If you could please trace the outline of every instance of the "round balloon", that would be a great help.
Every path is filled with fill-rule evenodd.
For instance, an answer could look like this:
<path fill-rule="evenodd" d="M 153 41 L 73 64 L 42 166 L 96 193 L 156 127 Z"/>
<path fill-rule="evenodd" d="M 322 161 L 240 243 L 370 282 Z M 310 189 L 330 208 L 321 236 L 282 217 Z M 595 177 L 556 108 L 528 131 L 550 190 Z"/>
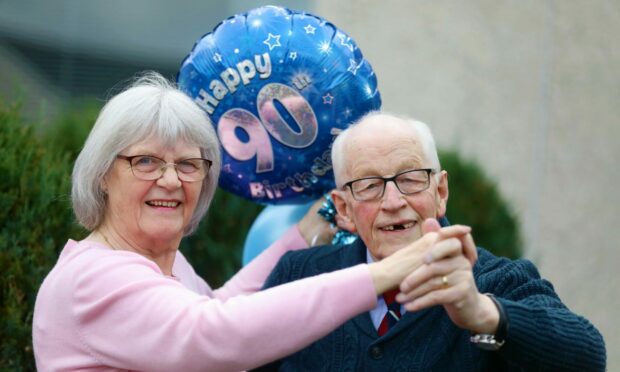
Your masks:
<path fill-rule="evenodd" d="M 277 240 L 292 226 L 302 219 L 314 202 L 301 205 L 270 205 L 264 208 L 254 221 L 249 231 L 244 244 L 242 261 L 244 266 L 248 263 Z"/>
<path fill-rule="evenodd" d="M 178 85 L 205 110 L 216 129 L 222 146 L 223 156 L 220 186 L 229 191 L 253 201 L 270 204 L 300 204 L 316 199 L 334 186 L 330 150 L 334 137 L 350 123 L 369 111 L 379 109 L 381 102 L 375 74 L 354 41 L 345 33 L 319 17 L 275 6 L 266 6 L 228 18 L 196 42 L 192 50 L 183 62 L 177 76 Z"/>

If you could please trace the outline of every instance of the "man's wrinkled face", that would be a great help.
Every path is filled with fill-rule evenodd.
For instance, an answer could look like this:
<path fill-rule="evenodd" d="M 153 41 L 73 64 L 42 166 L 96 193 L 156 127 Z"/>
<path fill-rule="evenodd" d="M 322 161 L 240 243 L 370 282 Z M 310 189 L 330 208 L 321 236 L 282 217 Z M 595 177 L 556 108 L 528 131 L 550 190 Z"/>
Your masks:
<path fill-rule="evenodd" d="M 438 218 L 444 216 L 448 194 L 447 176 L 445 172 L 430 175 L 430 185 L 426 190 L 410 195 L 403 195 L 393 182 L 387 182 L 383 196 L 379 200 L 359 201 L 354 199 L 348 187 L 334 192 L 332 196 L 339 213 L 344 219 L 348 229 L 358 234 L 364 242 L 375 260 L 380 260 L 418 239 L 422 236 L 421 225 L 426 218 Z M 425 158 L 422 144 L 415 128 L 409 123 L 391 117 L 375 116 L 361 123 L 352 130 L 343 145 L 344 175 L 340 178 L 344 183 L 361 178 L 374 176 L 389 177 L 404 171 L 432 167 Z"/>

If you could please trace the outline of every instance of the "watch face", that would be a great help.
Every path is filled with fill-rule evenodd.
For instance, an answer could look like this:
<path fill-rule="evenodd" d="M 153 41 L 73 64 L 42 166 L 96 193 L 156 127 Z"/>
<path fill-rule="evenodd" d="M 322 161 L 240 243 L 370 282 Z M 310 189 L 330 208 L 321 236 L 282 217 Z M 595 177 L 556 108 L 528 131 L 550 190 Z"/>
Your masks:
<path fill-rule="evenodd" d="M 499 349 L 504 343 L 504 341 L 499 342 L 495 339 L 494 335 L 488 334 L 475 334 L 470 338 L 470 342 L 474 343 L 477 347 L 483 350 L 494 351 Z"/>

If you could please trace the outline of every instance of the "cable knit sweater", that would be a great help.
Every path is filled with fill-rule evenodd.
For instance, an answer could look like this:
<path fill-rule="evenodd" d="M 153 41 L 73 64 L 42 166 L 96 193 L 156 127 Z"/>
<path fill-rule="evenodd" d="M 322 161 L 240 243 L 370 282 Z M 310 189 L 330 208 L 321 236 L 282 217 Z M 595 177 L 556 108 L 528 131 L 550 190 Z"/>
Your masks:
<path fill-rule="evenodd" d="M 258 257 L 219 290 L 213 291 L 198 277 L 182 255 L 178 253 L 172 270 L 174 277 L 165 277 L 155 263 L 136 253 L 124 251 L 116 251 L 93 241 L 68 241 L 53 269 L 45 279 L 38 293 L 34 311 L 33 328 L 33 344 L 38 371 L 69 371 L 80 370 L 99 371 L 126 370 L 159 371 L 238 371 L 258 366 L 291 353 L 322 337 L 354 315 L 367 311 L 376 305 L 376 292 L 366 265 L 359 265 L 350 269 L 288 284 L 271 290 L 256 293 L 281 255 L 289 249 L 306 246 L 296 228 L 292 228 L 287 234 Z M 346 306 L 339 306 L 337 298 L 350 297 Z"/>
<path fill-rule="evenodd" d="M 378 336 L 368 313 L 357 316 L 317 342 L 277 363 L 261 368 L 265 370 L 278 369 L 282 371 L 506 371 L 515 370 L 558 371 L 601 371 L 605 369 L 606 357 L 604 342 L 598 330 L 584 318 L 573 313 L 563 304 L 550 283 L 540 277 L 534 265 L 526 260 L 511 260 L 496 257 L 486 250 L 478 248 L 479 258 L 473 269 L 478 288 L 481 293 L 493 293 L 502 304 L 509 320 L 509 326 L 505 344 L 499 351 L 483 351 L 470 342 L 470 332 L 456 327 L 440 305 L 422 311 L 405 314 L 393 329 L 382 337 Z M 360 239 L 350 245 L 321 247 L 286 253 L 265 283 L 266 288 L 366 262 L 366 248 Z M 339 302 L 344 305 L 354 296 L 354 291 L 341 298 Z"/>

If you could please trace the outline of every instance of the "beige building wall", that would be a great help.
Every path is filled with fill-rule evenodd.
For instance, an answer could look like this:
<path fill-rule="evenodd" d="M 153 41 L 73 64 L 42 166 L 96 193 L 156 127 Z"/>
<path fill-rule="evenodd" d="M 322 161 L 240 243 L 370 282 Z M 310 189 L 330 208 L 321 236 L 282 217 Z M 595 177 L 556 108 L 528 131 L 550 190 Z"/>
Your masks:
<path fill-rule="evenodd" d="M 463 156 L 476 160 L 499 184 L 501 192 L 513 206 L 521 221 L 527 257 L 536 263 L 544 277 L 551 281 L 566 304 L 577 313 L 586 316 L 599 328 L 606 340 L 609 370 L 620 370 L 620 290 L 617 282 L 620 260 L 620 230 L 617 226 L 620 207 L 618 194 L 620 147 L 620 4 L 617 0 L 569 1 L 497 1 L 493 0 L 447 1 L 404 0 L 400 1 L 320 0 L 312 11 L 334 23 L 355 39 L 377 74 L 385 110 L 412 116 L 428 123 L 434 131 L 440 148 L 457 149 Z"/>

